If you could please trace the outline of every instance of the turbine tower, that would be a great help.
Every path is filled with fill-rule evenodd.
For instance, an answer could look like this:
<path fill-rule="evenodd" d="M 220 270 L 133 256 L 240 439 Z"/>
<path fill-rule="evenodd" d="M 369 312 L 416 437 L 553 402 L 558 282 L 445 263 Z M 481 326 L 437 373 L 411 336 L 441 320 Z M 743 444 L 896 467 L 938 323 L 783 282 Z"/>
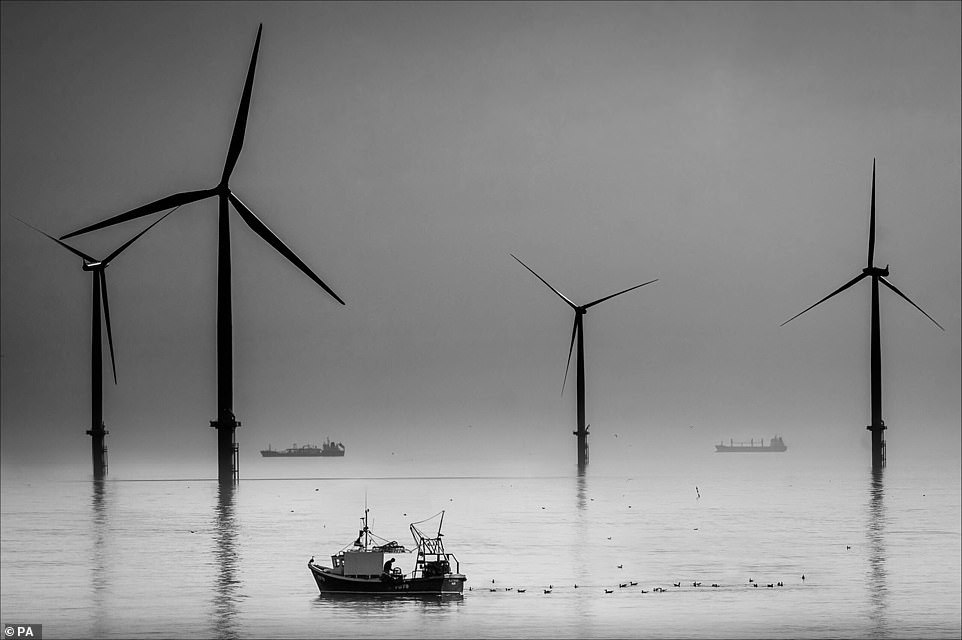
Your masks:
<path fill-rule="evenodd" d="M 102 361 L 103 356 L 102 335 L 105 323 L 111 360 L 114 383 L 117 383 L 116 369 L 109 310 L 105 270 L 114 259 L 151 228 L 173 212 L 172 210 L 151 224 L 102 260 L 98 260 L 84 253 L 18 218 L 20 222 L 49 238 L 72 253 L 83 259 L 82 270 L 91 272 L 92 276 L 91 364 L 91 428 L 85 432 L 91 436 L 91 446 L 93 465 L 93 475 L 95 480 L 103 480 L 107 472 L 107 449 L 104 437 L 108 434 L 103 419 L 103 384 Z M 101 317 L 101 305 L 104 311 Z"/>
<path fill-rule="evenodd" d="M 584 305 L 577 305 L 561 293 L 521 260 L 512 254 L 509 254 L 517 261 L 540 280 L 574 310 L 575 314 L 573 325 L 571 341 L 562 390 L 563 393 L 570 362 L 576 339 L 578 348 L 577 353 L 576 376 L 577 400 L 577 430 L 572 433 L 577 437 L 578 457 L 578 467 L 579 473 L 583 473 L 588 463 L 588 429 L 585 418 L 585 396 L 584 317 L 589 308 L 615 297 L 646 285 L 657 281 L 657 279 L 646 282 L 588 303 Z"/>
<path fill-rule="evenodd" d="M 262 29 L 259 25 L 220 183 L 212 188 L 173 194 L 65 235 L 64 239 L 127 221 L 175 206 L 180 206 L 216 196 L 218 200 L 217 363 L 218 388 L 217 397 L 217 420 L 210 420 L 210 427 L 217 429 L 218 455 L 218 479 L 223 482 L 237 479 L 238 454 L 234 431 L 242 424 L 236 420 L 233 410 L 232 364 L 231 263 L 229 209 L 229 203 L 251 229 L 341 304 L 346 304 L 238 198 L 228 183 L 242 149 L 250 103 L 255 69 Z"/>
<path fill-rule="evenodd" d="M 871 362 L 870 366 L 871 388 L 871 424 L 866 427 L 872 434 L 872 462 L 873 470 L 880 470 L 886 465 L 886 451 L 884 433 L 886 426 L 882 417 L 881 358 L 879 300 L 879 282 L 883 284 L 909 303 L 944 331 L 942 326 L 886 279 L 889 274 L 889 264 L 884 269 L 875 266 L 874 261 L 875 237 L 875 160 L 873 160 L 871 200 L 867 266 L 860 274 L 825 297 L 780 325 L 783 326 L 823 302 L 849 288 L 865 278 L 870 277 L 872 282 L 871 335 Z"/>

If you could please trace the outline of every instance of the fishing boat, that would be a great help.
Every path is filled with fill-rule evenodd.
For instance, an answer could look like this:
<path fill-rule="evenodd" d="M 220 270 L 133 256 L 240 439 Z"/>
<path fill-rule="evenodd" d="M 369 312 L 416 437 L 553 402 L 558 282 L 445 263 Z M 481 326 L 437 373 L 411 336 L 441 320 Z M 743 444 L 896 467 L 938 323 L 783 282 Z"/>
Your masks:
<path fill-rule="evenodd" d="M 717 452 L 783 452 L 788 450 L 781 437 L 776 435 L 772 438 L 767 446 L 764 443 L 764 439 L 760 439 L 756 444 L 753 439 L 748 443 L 741 442 L 735 443 L 731 439 L 729 444 L 721 443 L 715 446 Z"/>
<path fill-rule="evenodd" d="M 315 564 L 313 556 L 307 563 L 321 593 L 413 595 L 437 595 L 462 594 L 466 576 L 460 573 L 459 563 L 454 555 L 445 551 L 441 533 L 444 511 L 426 520 L 410 524 L 410 530 L 417 548 L 410 551 L 395 541 L 388 541 L 373 534 L 368 525 L 369 509 L 365 509 L 357 539 L 352 543 L 331 557 L 331 567 Z M 399 555 L 416 554 L 413 569 L 408 573 L 393 565 Z M 415 526 L 432 520 L 440 515 L 436 536 L 430 537 Z"/>
<path fill-rule="evenodd" d="M 345 446 L 339 442 L 335 444 L 327 438 L 321 447 L 312 444 L 308 444 L 298 447 L 296 443 L 289 448 L 282 450 L 273 450 L 270 444 L 267 450 L 261 450 L 261 456 L 266 457 L 341 457 L 345 455 Z"/>

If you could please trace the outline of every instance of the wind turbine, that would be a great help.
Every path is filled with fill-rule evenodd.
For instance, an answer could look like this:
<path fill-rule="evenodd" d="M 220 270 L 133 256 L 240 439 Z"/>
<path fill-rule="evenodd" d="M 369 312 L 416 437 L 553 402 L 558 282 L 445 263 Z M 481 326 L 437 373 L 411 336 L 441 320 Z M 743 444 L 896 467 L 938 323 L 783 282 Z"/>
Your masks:
<path fill-rule="evenodd" d="M 822 303 L 854 285 L 865 278 L 870 277 L 872 282 L 871 339 L 871 362 L 870 366 L 871 384 L 871 424 L 866 427 L 872 434 L 872 465 L 874 470 L 879 470 L 885 466 L 886 454 L 884 435 L 886 428 L 882 415 L 880 322 L 879 305 L 879 282 L 883 284 L 909 303 L 944 331 L 943 327 L 885 278 L 889 275 L 889 264 L 884 269 L 874 266 L 875 232 L 875 160 L 873 159 L 870 224 L 867 265 L 860 274 L 825 297 L 780 325 L 784 325 Z"/>
<path fill-rule="evenodd" d="M 585 423 L 585 413 L 584 328 L 584 317 L 588 309 L 612 298 L 657 281 L 657 279 L 646 282 L 579 306 L 557 290 L 526 264 L 514 255 L 509 254 L 517 261 L 540 280 L 574 310 L 575 314 L 573 325 L 571 341 L 562 390 L 563 393 L 576 337 L 578 346 L 576 372 L 577 400 L 577 430 L 572 433 L 577 437 L 578 455 L 578 471 L 584 473 L 588 460 L 588 429 Z"/>
<path fill-rule="evenodd" d="M 50 239 L 69 251 L 83 259 L 82 270 L 91 272 L 92 276 L 91 364 L 91 429 L 85 432 L 91 436 L 91 445 L 94 480 L 102 480 L 107 474 L 107 451 L 105 440 L 107 433 L 103 419 L 103 412 L 102 335 L 105 323 L 111 360 L 114 383 L 117 383 L 116 369 L 109 310 L 105 270 L 114 259 L 145 233 L 175 210 L 175 208 L 151 224 L 102 260 L 98 260 L 84 253 L 18 218 L 19 221 Z M 103 310 L 103 323 L 101 313 L 101 305 Z"/>
<path fill-rule="evenodd" d="M 254 75 L 262 29 L 260 24 L 258 31 L 220 182 L 212 188 L 173 194 L 65 235 L 64 239 L 127 221 L 175 206 L 180 206 L 216 196 L 218 200 L 217 365 L 218 385 L 217 400 L 218 410 L 217 419 L 210 421 L 210 426 L 218 430 L 218 477 L 221 482 L 237 479 L 238 450 L 235 441 L 235 429 L 240 426 L 233 413 L 232 364 L 231 265 L 229 211 L 228 204 L 232 205 L 242 219 L 252 230 L 309 277 L 342 305 L 344 301 L 339 297 L 241 201 L 229 186 L 229 180 L 242 150 L 249 109 Z"/>

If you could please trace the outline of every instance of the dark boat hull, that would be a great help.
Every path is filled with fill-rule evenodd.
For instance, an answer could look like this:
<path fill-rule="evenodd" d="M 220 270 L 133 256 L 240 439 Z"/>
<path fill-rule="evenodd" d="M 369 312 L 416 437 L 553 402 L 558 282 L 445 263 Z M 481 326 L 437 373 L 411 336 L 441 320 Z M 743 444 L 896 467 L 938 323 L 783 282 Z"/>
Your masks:
<path fill-rule="evenodd" d="M 309 567 L 321 593 L 404 595 L 442 595 L 463 593 L 463 585 L 466 579 L 462 574 L 446 574 L 438 576 L 415 578 L 393 578 L 386 576 L 371 578 L 358 578 L 342 576 L 333 573 L 328 568 L 310 564 Z"/>
<path fill-rule="evenodd" d="M 742 446 L 716 445 L 716 452 L 783 452 L 787 450 L 787 446 L 776 447 L 766 446 Z"/>

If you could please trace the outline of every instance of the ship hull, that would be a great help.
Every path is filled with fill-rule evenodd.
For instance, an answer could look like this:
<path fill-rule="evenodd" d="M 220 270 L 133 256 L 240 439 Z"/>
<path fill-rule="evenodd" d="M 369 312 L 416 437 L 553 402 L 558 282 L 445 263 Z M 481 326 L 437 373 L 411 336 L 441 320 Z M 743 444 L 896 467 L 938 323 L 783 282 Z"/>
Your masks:
<path fill-rule="evenodd" d="M 342 576 L 334 573 L 330 568 L 309 564 L 309 568 L 321 593 L 400 595 L 436 595 L 461 594 L 466 577 L 460 574 L 446 574 L 439 576 L 416 578 L 394 578 L 386 576 L 367 578 Z"/>
<path fill-rule="evenodd" d="M 760 446 L 744 446 L 716 445 L 716 452 L 783 452 L 787 450 L 787 446 L 777 447 L 772 447 L 768 446 L 764 447 Z"/>
<path fill-rule="evenodd" d="M 344 451 L 330 452 L 316 451 L 288 453 L 283 451 L 271 450 L 261 450 L 261 455 L 264 457 L 344 457 Z"/>

